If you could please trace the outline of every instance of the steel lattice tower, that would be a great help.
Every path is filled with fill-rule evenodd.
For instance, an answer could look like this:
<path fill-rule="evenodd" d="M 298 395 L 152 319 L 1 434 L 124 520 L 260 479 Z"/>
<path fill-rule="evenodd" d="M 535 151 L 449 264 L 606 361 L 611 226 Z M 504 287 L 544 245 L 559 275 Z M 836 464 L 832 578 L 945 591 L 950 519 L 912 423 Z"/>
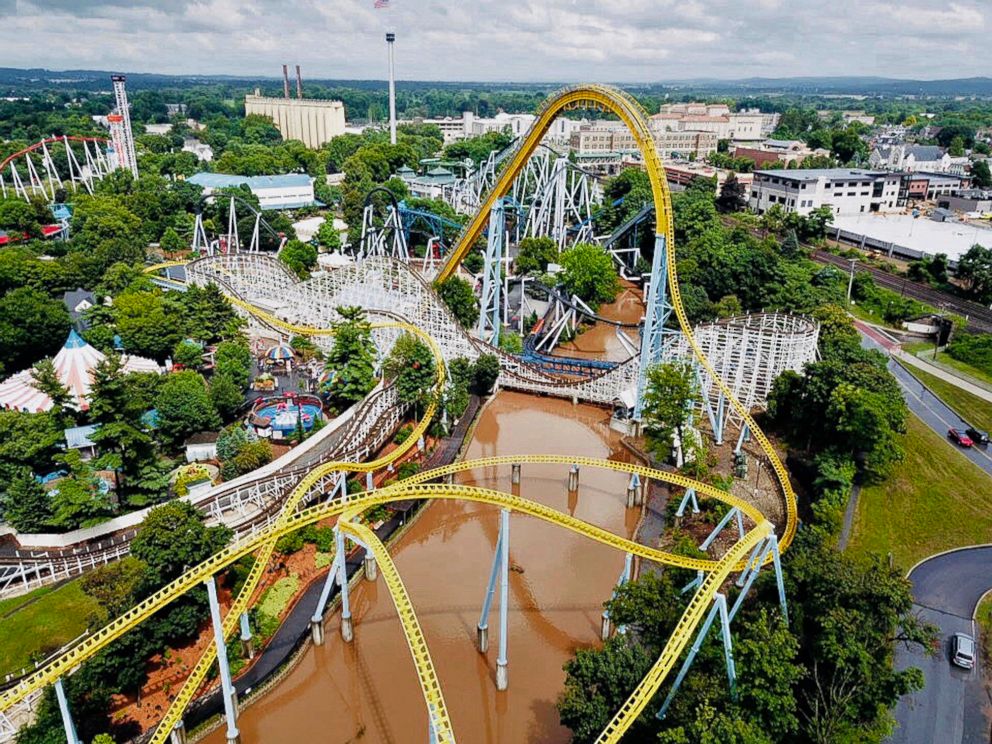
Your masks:
<path fill-rule="evenodd" d="M 111 130 L 119 168 L 129 169 L 134 178 L 138 178 L 138 170 L 128 102 L 125 88 L 126 76 L 122 75 L 113 75 L 112 78 L 118 119 L 116 121 L 108 117 L 111 121 Z"/>

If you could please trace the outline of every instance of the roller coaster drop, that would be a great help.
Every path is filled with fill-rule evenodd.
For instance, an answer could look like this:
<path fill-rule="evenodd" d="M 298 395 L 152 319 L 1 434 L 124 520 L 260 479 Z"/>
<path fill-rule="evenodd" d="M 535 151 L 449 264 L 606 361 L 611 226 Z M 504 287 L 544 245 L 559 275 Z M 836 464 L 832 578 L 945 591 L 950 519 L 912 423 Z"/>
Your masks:
<path fill-rule="evenodd" d="M 729 678 L 734 679 L 729 625 L 762 565 L 773 565 L 777 573 L 782 613 L 787 617 L 778 553 L 791 543 L 798 525 L 796 498 L 785 469 L 770 443 L 695 339 L 682 307 L 676 271 L 670 197 L 645 114 L 637 102 L 624 92 L 603 86 L 580 86 L 563 90 L 550 98 L 457 243 L 439 277 L 449 277 L 484 229 L 493 205 L 502 198 L 559 111 L 593 106 L 616 114 L 629 127 L 643 154 L 652 187 L 656 220 L 656 259 L 667 272 L 667 282 L 655 285 L 656 306 L 667 308 L 677 317 L 685 343 L 761 450 L 775 478 L 782 502 L 781 533 L 752 503 L 684 476 L 630 464 L 579 457 L 517 455 L 462 462 L 418 474 L 391 486 L 351 495 L 339 486 L 345 472 L 369 473 L 382 469 L 416 445 L 436 411 L 433 403 L 403 446 L 372 462 L 330 462 L 306 472 L 287 499 L 278 518 L 268 527 L 240 540 L 197 566 L 0 695 L 0 711 L 5 711 L 49 684 L 55 684 L 70 744 L 78 742 L 60 681 L 66 674 L 190 589 L 205 582 L 213 599 L 214 574 L 241 557 L 256 554 L 251 573 L 223 620 L 215 600 L 212 605 L 215 640 L 195 666 L 150 740 L 161 743 L 180 730 L 183 712 L 196 693 L 225 638 L 235 632 L 279 538 L 309 524 L 336 516 L 337 552 L 313 622 L 320 625 L 331 582 L 339 580 L 342 594 L 342 632 L 347 641 L 352 631 L 346 581 L 342 581 L 345 537 L 365 548 L 373 577 L 378 567 L 394 601 L 419 677 L 427 709 L 430 741 L 454 742 L 455 736 L 426 641 L 399 573 L 381 541 L 353 518 L 371 506 L 409 499 L 466 499 L 502 508 L 499 546 L 488 589 L 506 581 L 510 512 L 517 512 L 548 521 L 633 556 L 698 572 L 693 594 L 677 626 L 657 661 L 601 733 L 598 742 L 617 742 L 654 697 L 699 628 L 696 639 L 669 693 L 670 700 L 716 616 L 720 617 Z M 736 524 L 737 540 L 719 559 L 692 559 L 641 545 L 553 509 L 512 494 L 454 484 L 451 479 L 455 473 L 488 466 L 512 467 L 514 481 L 519 482 L 520 466 L 532 463 L 569 465 L 569 489 L 578 488 L 579 467 L 599 467 L 630 474 L 631 492 L 652 479 L 685 489 L 685 502 L 695 503 L 696 495 L 717 499 L 731 508 L 703 545 L 705 550 L 728 525 Z M 260 323 L 325 339 L 334 332 L 325 325 L 303 326 L 289 323 L 236 297 L 233 301 Z M 404 322 L 383 322 L 375 325 L 390 333 L 413 332 L 429 344 L 436 360 L 436 384 L 440 390 L 445 381 L 444 353 L 428 331 Z M 232 686 L 224 652 L 220 663 L 228 741 L 238 741 Z M 506 594 L 502 589 L 497 685 L 502 689 L 507 682 Z M 329 476 L 336 485 L 325 502 L 299 511 L 303 498 Z M 649 339 L 641 366 L 658 361 L 663 351 L 661 334 L 645 329 Z M 721 588 L 734 572 L 741 591 L 730 610 Z M 488 600 L 479 625 L 480 648 L 488 644 Z M 430 484 L 441 477 L 448 483 Z"/>

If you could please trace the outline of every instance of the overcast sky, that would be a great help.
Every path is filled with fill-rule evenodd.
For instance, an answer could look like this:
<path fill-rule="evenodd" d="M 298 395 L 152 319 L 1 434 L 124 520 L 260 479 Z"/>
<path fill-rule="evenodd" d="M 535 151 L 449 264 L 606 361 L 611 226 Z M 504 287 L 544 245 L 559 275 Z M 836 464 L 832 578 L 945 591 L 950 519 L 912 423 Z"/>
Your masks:
<path fill-rule="evenodd" d="M 384 30 L 396 30 L 397 78 L 424 80 L 604 81 L 643 82 L 706 77 L 864 75 L 930 79 L 989 74 L 988 39 L 992 24 L 992 3 L 988 0 L 952 0 L 948 4 L 919 0 L 390 0 L 390 8 L 374 10 L 373 0 L 0 0 L 2 35 L 0 66 L 101 69 L 169 73 L 281 75 L 281 63 L 302 64 L 305 78 L 384 78 L 386 66 Z"/>

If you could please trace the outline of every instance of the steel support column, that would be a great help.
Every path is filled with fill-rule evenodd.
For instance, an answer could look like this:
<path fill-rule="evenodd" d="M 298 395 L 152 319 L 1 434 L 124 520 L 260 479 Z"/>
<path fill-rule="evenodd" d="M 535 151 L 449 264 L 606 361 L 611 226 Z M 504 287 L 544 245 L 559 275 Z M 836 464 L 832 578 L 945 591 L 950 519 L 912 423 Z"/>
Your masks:
<path fill-rule="evenodd" d="M 69 744 L 81 744 L 71 713 L 61 678 L 55 681 L 54 686 L 64 728 L 66 739 Z"/>
<path fill-rule="evenodd" d="M 228 744 L 237 744 L 240 740 L 240 735 L 236 723 L 237 713 L 235 707 L 235 692 L 231 678 L 220 610 L 217 594 L 215 578 L 211 576 L 205 583 L 208 594 L 213 632 L 222 687 L 222 694 L 227 728 L 226 737 Z"/>
<path fill-rule="evenodd" d="M 661 362 L 663 357 L 664 347 L 665 328 L 672 310 L 667 295 L 667 243 L 665 235 L 656 235 L 651 277 L 645 298 L 645 315 L 641 341 L 640 360 L 634 414 L 634 420 L 641 421 L 643 412 L 643 401 L 646 388 L 646 377 L 648 368 Z"/>

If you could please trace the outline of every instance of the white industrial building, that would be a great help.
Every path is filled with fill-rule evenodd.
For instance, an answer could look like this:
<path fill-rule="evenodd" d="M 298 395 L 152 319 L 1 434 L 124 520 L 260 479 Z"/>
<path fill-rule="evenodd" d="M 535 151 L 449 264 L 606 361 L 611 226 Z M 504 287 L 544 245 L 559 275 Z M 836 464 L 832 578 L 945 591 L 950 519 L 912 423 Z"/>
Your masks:
<path fill-rule="evenodd" d="M 749 197 L 749 208 L 760 214 L 777 204 L 787 211 L 805 215 L 816 209 L 827 206 L 837 215 L 896 211 L 902 177 L 895 173 L 855 169 L 835 168 L 755 171 Z"/>
<path fill-rule="evenodd" d="M 291 209 L 314 205 L 315 201 L 312 177 L 305 174 L 289 174 L 269 176 L 244 176 L 202 172 L 189 177 L 188 181 L 202 187 L 205 196 L 224 188 L 246 185 L 259 200 L 260 207 L 264 210 L 281 209 Z"/>
<path fill-rule="evenodd" d="M 245 95 L 245 115 L 259 115 L 271 118 L 284 140 L 300 140 L 309 148 L 317 149 L 334 137 L 345 133 L 345 115 L 344 106 L 341 101 L 314 99 L 265 97 L 257 95 Z"/>

